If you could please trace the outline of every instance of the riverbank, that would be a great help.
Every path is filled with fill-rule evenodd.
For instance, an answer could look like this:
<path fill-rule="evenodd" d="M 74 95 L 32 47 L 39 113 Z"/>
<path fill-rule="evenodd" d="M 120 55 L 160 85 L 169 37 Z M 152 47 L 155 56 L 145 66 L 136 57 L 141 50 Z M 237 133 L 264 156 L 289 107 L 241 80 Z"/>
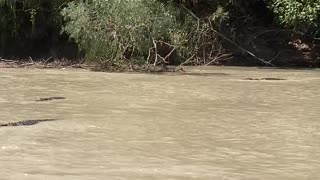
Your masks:
<path fill-rule="evenodd" d="M 74 68 L 89 69 L 93 67 L 92 65 L 89 65 L 83 62 L 84 61 L 64 60 L 66 59 L 58 60 L 50 61 L 50 62 L 47 60 L 34 60 L 30 57 L 29 59 L 24 59 L 20 60 L 14 59 L 16 60 L 6 59 L 0 58 L 0 68 L 29 68 L 48 69 L 53 68 L 57 69 L 66 68 Z"/>
<path fill-rule="evenodd" d="M 85 69 L 93 71 L 108 72 L 184 72 L 182 66 L 175 66 L 155 65 L 157 66 L 151 65 L 133 65 L 125 62 L 121 62 L 117 64 L 113 63 L 93 63 L 89 64 L 82 60 L 68 60 L 64 59 L 51 61 L 43 60 L 34 60 L 30 57 L 29 59 L 17 60 L 13 60 L 0 58 L 0 68 L 26 68 L 33 69 L 31 68 L 44 69 L 52 69 L 50 68 L 59 69 L 66 68 L 71 69 L 69 68 L 76 69 Z"/>
<path fill-rule="evenodd" d="M 132 64 L 124 61 L 120 61 L 117 63 L 111 62 L 91 63 L 91 64 L 82 59 L 75 60 L 65 59 L 58 59 L 54 60 L 48 59 L 35 60 L 30 57 L 27 59 L 5 59 L 0 57 L 0 68 L 12 68 L 35 69 L 84 69 L 89 71 L 106 72 L 133 72 L 150 73 L 173 72 L 185 72 L 186 67 L 223 67 L 240 67 L 245 68 L 256 67 L 260 69 L 289 69 L 304 70 L 317 69 L 319 66 L 295 66 L 293 65 L 269 66 L 258 64 L 251 61 L 245 62 L 240 60 L 231 62 L 229 61 L 220 64 L 206 65 L 194 65 L 184 66 L 184 64 L 178 65 L 177 66 L 171 65 L 152 65 L 154 64 L 140 65 Z"/>

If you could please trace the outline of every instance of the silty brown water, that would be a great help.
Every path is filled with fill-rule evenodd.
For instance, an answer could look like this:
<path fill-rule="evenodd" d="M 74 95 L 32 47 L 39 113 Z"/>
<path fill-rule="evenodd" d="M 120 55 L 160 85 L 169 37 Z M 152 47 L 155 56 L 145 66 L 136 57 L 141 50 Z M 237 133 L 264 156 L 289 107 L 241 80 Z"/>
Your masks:
<path fill-rule="evenodd" d="M 226 180 L 289 179 L 320 179 L 320 173 L 320 94 L 320 70 L 279 70 L 248 68 L 227 68 L 207 67 L 200 70 L 196 68 L 189 68 L 190 75 L 158 74 L 101 73 L 76 70 L 44 70 L 0 69 L 0 123 L 30 119 L 56 118 L 60 121 L 43 122 L 32 126 L 0 127 L 0 179 L 7 180 L 50 180 L 63 179 L 74 180 L 123 179 L 222 179 Z M 35 101 L 47 97 L 63 97 L 67 98 L 51 101 Z M 287 80 L 249 80 L 245 78 L 261 79 L 266 78 L 279 78 Z"/>

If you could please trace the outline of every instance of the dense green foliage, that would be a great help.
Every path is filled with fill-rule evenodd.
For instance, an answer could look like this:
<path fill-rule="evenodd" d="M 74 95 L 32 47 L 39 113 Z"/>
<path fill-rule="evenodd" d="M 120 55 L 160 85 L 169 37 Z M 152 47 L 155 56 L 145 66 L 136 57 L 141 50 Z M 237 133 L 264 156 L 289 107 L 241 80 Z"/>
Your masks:
<path fill-rule="evenodd" d="M 303 0 L 299 1 L 295 0 L 273 0 L 272 4 L 271 4 L 275 14 L 280 23 L 290 28 L 298 28 L 299 30 L 303 30 L 305 31 L 309 30 L 314 31 L 319 31 L 320 25 L 320 1 L 318 0 Z"/>
<path fill-rule="evenodd" d="M 172 47 L 180 47 L 182 53 L 186 44 L 188 33 L 190 30 L 189 25 L 193 26 L 188 22 L 178 21 L 174 10 L 154 0 L 143 0 L 139 1 L 125 0 L 120 1 L 116 0 L 110 0 L 100 1 L 93 0 L 83 3 L 71 3 L 68 8 L 64 9 L 62 13 L 65 18 L 66 22 L 64 29 L 78 44 L 81 49 L 85 51 L 88 59 L 102 59 L 113 60 L 126 58 L 141 59 L 147 59 L 150 51 L 154 51 L 155 46 L 160 46 L 161 43 L 168 43 Z"/>

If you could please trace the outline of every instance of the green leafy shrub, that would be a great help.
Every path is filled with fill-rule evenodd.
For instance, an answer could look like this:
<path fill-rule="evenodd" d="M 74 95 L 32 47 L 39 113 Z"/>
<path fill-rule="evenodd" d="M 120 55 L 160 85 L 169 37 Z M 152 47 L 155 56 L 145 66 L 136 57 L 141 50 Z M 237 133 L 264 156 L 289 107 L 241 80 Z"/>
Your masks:
<path fill-rule="evenodd" d="M 159 60 L 164 58 L 169 55 L 184 56 L 186 52 L 186 47 L 188 43 L 188 38 L 190 30 L 194 26 L 191 24 L 197 22 L 186 16 L 183 19 L 185 20 L 177 19 L 177 9 L 173 9 L 171 5 L 165 5 L 155 0 L 141 0 L 137 1 L 129 0 L 107 0 L 103 1 L 95 0 L 91 0 L 84 3 L 70 3 L 68 7 L 63 10 L 61 14 L 65 17 L 66 23 L 64 29 L 78 44 L 81 50 L 83 50 L 89 60 L 114 60 L 125 59 L 138 60 L 138 63 L 144 63 L 148 61 L 153 63 L 157 53 L 162 57 Z"/>
<path fill-rule="evenodd" d="M 314 30 L 319 31 L 320 25 L 320 1 L 318 0 L 273 0 L 271 5 L 277 18 L 281 24 L 285 25 L 286 27 L 293 28 L 297 28 L 303 30 L 307 30 L 311 29 Z"/>

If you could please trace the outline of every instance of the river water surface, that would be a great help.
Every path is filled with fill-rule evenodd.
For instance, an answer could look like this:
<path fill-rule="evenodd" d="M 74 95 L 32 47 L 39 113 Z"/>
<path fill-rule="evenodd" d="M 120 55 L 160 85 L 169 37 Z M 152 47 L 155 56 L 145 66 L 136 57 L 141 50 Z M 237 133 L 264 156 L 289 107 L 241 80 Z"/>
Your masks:
<path fill-rule="evenodd" d="M 0 123 L 30 119 L 57 118 L 59 121 L 43 122 L 33 126 L 7 127 L 0 127 L 0 180 L 82 180 L 123 179 L 162 180 L 186 179 L 257 180 L 320 179 L 320 70 L 279 70 L 248 68 L 222 68 L 212 67 L 199 69 L 188 69 L 194 73 L 189 75 L 167 74 L 98 73 L 79 70 L 46 70 L 0 69 Z M 41 97 L 62 96 L 67 99 L 39 102 L 35 101 Z M 287 80 L 243 80 L 246 78 L 282 78 Z"/>

